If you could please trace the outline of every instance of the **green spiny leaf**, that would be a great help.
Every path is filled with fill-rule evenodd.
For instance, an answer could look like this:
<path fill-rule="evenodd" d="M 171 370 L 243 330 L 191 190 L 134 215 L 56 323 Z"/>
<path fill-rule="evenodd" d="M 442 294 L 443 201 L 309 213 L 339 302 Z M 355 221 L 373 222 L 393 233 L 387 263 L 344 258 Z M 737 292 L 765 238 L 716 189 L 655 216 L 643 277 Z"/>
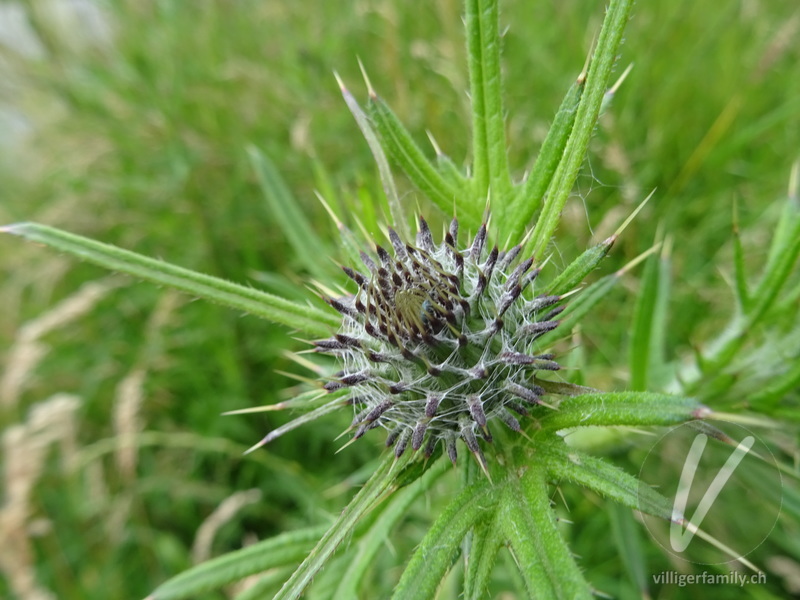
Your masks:
<path fill-rule="evenodd" d="M 550 477 L 556 481 L 567 480 L 594 491 L 602 496 L 607 497 L 625 506 L 668 520 L 672 520 L 672 504 L 668 499 L 623 470 L 603 460 L 569 447 L 562 443 L 542 445 L 541 460 L 545 462 Z"/>
<path fill-rule="evenodd" d="M 411 504 L 422 494 L 429 490 L 434 483 L 444 474 L 449 467 L 449 463 L 442 458 L 436 464 L 432 465 L 413 483 L 407 486 L 397 493 L 388 505 L 376 518 L 367 532 L 363 533 L 357 547 L 357 551 L 344 574 L 340 576 L 340 583 L 333 595 L 333 598 L 357 598 L 363 595 L 359 590 L 365 576 L 374 564 L 376 555 L 386 542 L 397 523 L 405 517 Z"/>
<path fill-rule="evenodd" d="M 571 291 L 583 281 L 589 273 L 591 273 L 608 253 L 616 240 L 616 236 L 613 236 L 588 249 L 566 267 L 553 282 L 549 285 L 547 293 L 557 295 L 563 294 Z"/>
<path fill-rule="evenodd" d="M 370 120 L 352 95 L 337 76 L 343 98 L 369 146 L 378 167 L 380 177 L 384 190 L 393 222 L 403 236 L 408 236 L 408 224 L 401 207 L 394 180 L 380 140 L 373 129 Z M 366 205 L 371 206 L 372 202 Z"/>
<path fill-rule="evenodd" d="M 541 336 L 537 341 L 540 346 L 545 347 L 563 335 L 565 331 L 569 331 L 576 325 L 610 292 L 619 280 L 619 273 L 614 273 L 599 280 L 590 285 L 567 304 L 565 309 L 561 316 L 561 323 L 558 328 Z"/>
<path fill-rule="evenodd" d="M 541 205 L 545 194 L 551 183 L 557 167 L 563 156 L 566 145 L 573 128 L 577 108 L 585 83 L 585 79 L 582 75 L 568 90 L 550 128 L 531 172 L 524 183 L 515 190 L 512 202 L 507 210 L 503 225 L 508 229 L 502 229 L 501 238 L 509 237 L 509 244 L 517 243 L 522 237 L 533 216 Z"/>
<path fill-rule="evenodd" d="M 502 530 L 493 514 L 478 522 L 473 529 L 465 558 L 464 597 L 468 600 L 479 600 L 485 596 L 492 570 L 496 561 L 498 553 L 505 541 L 502 535 Z"/>
<path fill-rule="evenodd" d="M 543 470 L 539 467 L 528 466 L 520 481 L 514 473 L 509 475 L 509 483 L 503 491 L 501 506 L 501 523 L 518 567 L 525 581 L 530 597 L 566 599 L 592 598 L 591 590 L 574 559 L 570 550 L 557 527 Z"/>
<path fill-rule="evenodd" d="M 473 126 L 473 167 L 475 191 L 478 199 L 485 198 L 490 194 L 492 203 L 502 215 L 504 204 L 510 201 L 511 180 L 508 170 L 500 62 L 500 38 L 498 30 L 498 0 L 467 0 L 465 22 L 466 29 Z"/>
<path fill-rule="evenodd" d="M 703 416 L 706 409 L 693 398 L 646 392 L 606 392 L 570 397 L 559 405 L 558 410 L 547 413 L 539 421 L 542 429 L 546 431 L 556 431 L 573 427 L 600 426 L 665 426 L 679 424 Z"/>
<path fill-rule="evenodd" d="M 397 117 L 383 100 L 372 92 L 367 107 L 368 114 L 379 136 L 382 145 L 415 186 L 440 208 L 446 214 L 452 214 L 454 207 L 460 217 L 468 217 L 471 225 L 481 213 L 468 203 L 466 194 L 447 181 L 427 158 Z"/>
<path fill-rule="evenodd" d="M 468 181 L 462 172 L 449 156 L 437 152 L 436 162 L 438 170 L 441 175 L 449 185 L 459 190 L 468 190 Z"/>
<path fill-rule="evenodd" d="M 389 452 L 364 486 L 347 506 L 334 524 L 324 535 L 299 567 L 285 583 L 273 600 L 299 599 L 314 577 L 327 563 L 340 543 L 352 533 L 359 519 L 370 511 L 384 494 L 392 488 L 396 469 L 402 469 L 411 460 L 412 454 L 408 453 L 397 459 Z"/>
<path fill-rule="evenodd" d="M 469 530 L 481 517 L 492 510 L 494 497 L 492 485 L 485 479 L 468 487 L 453 499 L 432 525 L 412 556 L 392 596 L 394 600 L 415 600 L 419 598 L 433 598 L 439 585 L 459 552 L 459 546 Z"/>
<path fill-rule="evenodd" d="M 609 4 L 594 54 L 589 67 L 585 90 L 580 99 L 574 125 L 565 149 L 563 157 L 556 171 L 542 212 L 535 226 L 531 239 L 532 255 L 542 255 L 559 223 L 561 212 L 571 191 L 586 153 L 591 135 L 601 107 L 613 66 L 617 56 L 632 5 L 634 0 L 612 0 Z"/>
<path fill-rule="evenodd" d="M 260 317 L 317 336 L 326 336 L 339 325 L 339 318 L 333 314 L 308 306 L 301 305 L 274 295 L 193 271 L 64 231 L 35 223 L 21 223 L 4 227 L 0 231 L 15 234 L 35 242 L 41 243 L 86 261 L 108 269 L 121 272 L 153 283 L 173 288 L 191 295 Z"/>

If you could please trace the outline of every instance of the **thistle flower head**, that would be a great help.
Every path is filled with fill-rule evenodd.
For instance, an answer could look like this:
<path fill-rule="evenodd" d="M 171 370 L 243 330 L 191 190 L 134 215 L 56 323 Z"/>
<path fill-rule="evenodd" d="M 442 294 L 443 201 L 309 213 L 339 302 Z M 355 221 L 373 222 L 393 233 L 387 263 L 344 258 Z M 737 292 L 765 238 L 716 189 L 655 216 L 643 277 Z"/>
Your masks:
<path fill-rule="evenodd" d="M 535 295 L 531 290 L 539 271 L 531 258 L 520 258 L 520 245 L 505 251 L 486 247 L 487 227 L 481 226 L 466 249 L 458 248 L 458 222 L 454 218 L 442 242 L 436 245 L 427 223 L 421 217 L 415 245 L 404 242 L 394 230 L 389 230 L 392 252 L 377 245 L 374 256 L 361 255 L 365 270 L 343 269 L 359 288 L 354 295 L 327 301 L 344 316 L 340 330 L 331 338 L 315 342 L 317 350 L 338 356 L 344 368 L 323 386 L 329 391 L 345 390 L 348 403 L 357 407 L 352 426 L 354 440 L 372 428 L 383 427 L 389 431 L 387 443 L 399 457 L 409 446 L 430 456 L 441 442 L 454 464 L 457 456 L 456 442 L 461 440 L 485 470 L 486 462 L 477 438 L 492 442 L 492 425 L 498 421 L 516 432 L 522 432 L 517 416 L 526 416 L 542 402 L 543 389 L 534 382 L 536 372 L 560 369 L 551 354 L 535 354 L 535 339 L 558 326 L 561 296 Z"/>

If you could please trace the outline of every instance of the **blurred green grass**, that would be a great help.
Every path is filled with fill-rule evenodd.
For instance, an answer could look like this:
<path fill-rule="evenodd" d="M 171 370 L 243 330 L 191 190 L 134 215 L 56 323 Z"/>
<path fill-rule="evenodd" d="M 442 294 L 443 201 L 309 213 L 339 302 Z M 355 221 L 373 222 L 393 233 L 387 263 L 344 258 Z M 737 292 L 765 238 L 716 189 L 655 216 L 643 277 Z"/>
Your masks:
<path fill-rule="evenodd" d="M 45 3 L 27 2 L 32 27 L 44 46 L 42 57 L 28 59 L 4 47 L 2 101 L 23 111 L 33 130 L 23 143 L 5 152 L 0 167 L 0 221 L 38 220 L 236 281 L 305 284 L 260 192 L 245 149 L 253 143 L 272 159 L 317 231 L 334 240 L 335 229 L 313 196 L 316 189 L 343 212 L 358 213 L 376 235 L 373 199 L 382 196 L 371 156 L 339 94 L 331 73 L 335 68 L 356 94 L 365 97 L 357 64 L 360 56 L 375 87 L 422 142 L 428 129 L 446 153 L 462 165 L 469 142 L 465 52 L 457 0 L 409 4 L 373 1 L 342 5 L 327 2 L 117 1 L 102 5 L 114 27 L 111 46 L 79 44 L 50 21 Z M 69 468 L 67 456 L 51 454 L 29 498 L 31 517 L 47 520 L 40 535 L 31 537 L 36 578 L 60 598 L 142 598 L 160 581 L 190 564 L 190 550 L 197 528 L 222 500 L 239 490 L 261 488 L 264 497 L 235 516 L 215 537 L 214 553 L 238 546 L 248 531 L 261 537 L 337 513 L 342 498 L 323 493 L 371 460 L 381 442 L 366 440 L 331 459 L 343 422 L 334 418 L 280 439 L 269 448 L 269 458 L 240 458 L 237 454 L 286 417 L 219 417 L 222 411 L 276 401 L 292 381 L 276 371 L 299 372 L 282 351 L 304 347 L 282 329 L 205 304 L 174 298 L 160 321 L 153 315 L 169 293 L 115 278 L 115 286 L 87 314 L 56 327 L 42 339 L 50 350 L 25 378 L 20 393 L 1 405 L 0 426 L 7 431 L 25 419 L 32 405 L 62 391 L 78 396 L 76 460 L 120 432 L 113 419 L 119 383 L 139 367 L 145 371 L 138 427 L 166 434 L 140 450 L 134 477 L 121 473 L 112 454 L 99 454 L 79 469 Z M 609 273 L 654 244 L 659 226 L 673 238 L 674 285 L 667 353 L 686 354 L 690 343 L 721 327 L 733 307 L 722 273 L 729 268 L 732 204 L 738 200 L 749 264 L 761 264 L 792 164 L 800 153 L 800 13 L 793 2 L 681 2 L 639 4 L 629 27 L 618 70 L 633 62 L 633 70 L 599 124 L 587 163 L 553 250 L 565 263 L 591 240 L 607 236 L 653 188 L 658 191 L 643 213 L 629 228 L 602 269 Z M 517 0 L 503 3 L 505 81 L 512 164 L 520 175 L 530 163 L 565 90 L 580 71 L 602 17 L 602 2 L 527 3 Z M 88 281 L 107 278 L 104 272 L 0 237 L 0 335 L 6 372 L 23 324 L 41 316 Z M 622 289 L 584 329 L 587 381 L 600 388 L 625 387 L 627 357 L 622 349 L 636 295 Z M 599 578 L 615 573 L 615 565 L 596 562 Z M 406 188 L 404 202 L 433 210 Z M 579 555 L 594 556 L 586 541 L 574 539 Z M 195 436 L 177 448 L 166 440 Z M 599 517 L 586 530 L 603 525 Z"/>

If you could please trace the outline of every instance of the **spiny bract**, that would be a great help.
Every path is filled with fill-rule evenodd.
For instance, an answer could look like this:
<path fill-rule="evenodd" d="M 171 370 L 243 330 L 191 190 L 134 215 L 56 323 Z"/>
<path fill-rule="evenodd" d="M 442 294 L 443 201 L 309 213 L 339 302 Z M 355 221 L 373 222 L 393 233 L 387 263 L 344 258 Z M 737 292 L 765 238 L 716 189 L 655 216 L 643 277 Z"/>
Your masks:
<path fill-rule="evenodd" d="M 388 229 L 394 255 L 377 245 L 375 258 L 361 254 L 367 275 L 344 266 L 345 273 L 359 286 L 356 295 L 327 301 L 344 316 L 340 331 L 331 338 L 314 342 L 318 350 L 337 355 L 345 367 L 324 386 L 329 391 L 347 390 L 346 402 L 358 408 L 352 424 L 355 440 L 378 425 L 389 429 L 387 446 L 393 445 L 398 458 L 410 446 L 430 456 L 441 440 L 452 462 L 456 462 L 456 440 L 461 439 L 486 470 L 486 464 L 477 436 L 491 443 L 490 422 L 497 419 L 518 433 L 522 428 L 513 413 L 527 417 L 529 408 L 542 404 L 543 389 L 534 382 L 534 372 L 559 370 L 551 355 L 533 353 L 536 338 L 556 327 L 562 296 L 534 295 L 527 291 L 539 273 L 531 257 L 518 261 L 521 245 L 504 252 L 486 248 L 487 226 L 481 226 L 467 249 L 458 250 L 458 222 L 454 218 L 441 244 L 435 245 L 428 224 L 420 217 L 415 246 L 403 242 L 394 230 Z"/>

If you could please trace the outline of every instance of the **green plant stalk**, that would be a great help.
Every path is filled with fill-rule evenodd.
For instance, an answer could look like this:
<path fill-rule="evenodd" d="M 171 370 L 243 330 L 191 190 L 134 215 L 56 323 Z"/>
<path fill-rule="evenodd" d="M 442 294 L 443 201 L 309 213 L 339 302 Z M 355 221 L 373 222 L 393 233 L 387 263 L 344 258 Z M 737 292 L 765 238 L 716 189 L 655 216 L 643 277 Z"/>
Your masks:
<path fill-rule="evenodd" d="M 503 529 L 509 540 L 511 552 L 525 581 L 528 592 L 532 597 L 564 599 L 591 599 L 591 590 L 566 543 L 558 530 L 548 491 L 545 472 L 540 465 L 530 465 L 530 458 L 510 472 L 501 505 L 503 510 L 502 523 Z M 519 477 L 516 472 L 524 469 L 524 473 Z"/>

